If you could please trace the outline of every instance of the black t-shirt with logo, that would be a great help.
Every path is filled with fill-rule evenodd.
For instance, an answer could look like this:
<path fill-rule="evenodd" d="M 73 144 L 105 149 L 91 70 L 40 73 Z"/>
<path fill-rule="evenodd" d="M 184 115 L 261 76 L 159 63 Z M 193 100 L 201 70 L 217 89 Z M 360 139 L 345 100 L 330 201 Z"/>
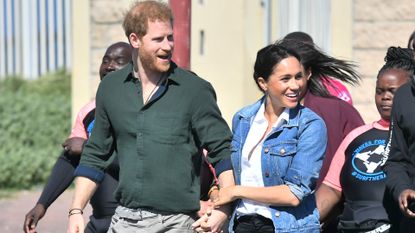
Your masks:
<path fill-rule="evenodd" d="M 345 151 L 346 158 L 341 172 L 340 181 L 346 201 L 356 202 L 357 201 L 378 201 L 382 203 L 385 186 L 385 180 L 386 176 L 381 167 L 387 158 L 382 157 L 388 138 L 388 131 L 372 128 L 354 139 L 349 145 Z"/>

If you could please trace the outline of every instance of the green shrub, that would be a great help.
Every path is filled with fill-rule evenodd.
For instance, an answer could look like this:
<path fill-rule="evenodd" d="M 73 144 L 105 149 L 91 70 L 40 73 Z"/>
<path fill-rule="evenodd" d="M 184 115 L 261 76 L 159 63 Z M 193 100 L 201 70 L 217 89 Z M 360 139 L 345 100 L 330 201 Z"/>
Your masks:
<path fill-rule="evenodd" d="M 45 182 L 50 173 L 51 168 L 62 149 L 61 144 L 66 138 L 70 131 L 70 76 L 63 71 L 59 71 L 33 80 L 24 80 L 18 77 L 10 77 L 0 80 L 0 188 L 28 188 L 34 185 Z"/>

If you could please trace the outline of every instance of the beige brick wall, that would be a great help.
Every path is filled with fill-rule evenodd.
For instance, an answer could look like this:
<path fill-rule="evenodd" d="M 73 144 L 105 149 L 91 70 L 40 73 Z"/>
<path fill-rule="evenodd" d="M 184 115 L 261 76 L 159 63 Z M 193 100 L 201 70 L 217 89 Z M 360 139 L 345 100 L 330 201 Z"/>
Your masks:
<path fill-rule="evenodd" d="M 389 46 L 398 46 L 405 47 L 409 36 L 415 29 L 415 0 L 352 0 L 352 6 L 353 17 L 351 29 L 352 49 L 352 60 L 358 64 L 358 70 L 362 74 L 363 80 L 360 86 L 349 88 L 354 100 L 354 105 L 359 111 L 366 122 L 372 121 L 378 119 L 378 114 L 374 105 L 374 90 L 377 72 L 383 64 L 383 59 Z M 124 12 L 134 0 L 89 0 L 90 13 L 89 18 L 90 19 L 89 28 L 87 32 L 82 31 L 81 33 L 89 33 L 90 50 L 87 56 L 76 56 L 75 59 L 85 59 L 90 65 L 89 76 L 83 84 L 89 92 L 88 95 L 79 95 L 78 100 L 72 101 L 75 102 L 73 109 L 75 113 L 85 103 L 95 96 L 96 89 L 99 82 L 98 71 L 100 60 L 108 45 L 117 41 L 126 41 L 121 25 Z M 224 107 L 227 99 L 221 91 L 221 86 L 215 87 L 218 91 L 219 102 L 223 104 L 224 109 L 235 109 L 228 106 Z M 351 19 L 341 19 L 345 16 L 338 16 L 334 21 L 349 20 Z M 253 65 L 243 62 L 240 65 L 251 67 Z M 249 53 L 242 53 L 238 56 L 248 56 Z M 229 118 L 233 113 L 224 113 Z M 250 23 L 245 22 L 245 27 Z M 349 46 L 347 42 L 343 46 Z M 85 79 L 85 77 L 79 77 L 79 79 Z M 263 36 L 260 33 L 256 36 Z M 351 30 L 342 28 L 342 30 Z M 262 19 L 260 15 L 258 19 Z M 88 100 L 85 96 L 89 96 Z M 259 46 L 254 45 L 255 48 Z"/>
<path fill-rule="evenodd" d="M 359 66 L 358 70 L 362 74 L 363 80 L 361 86 L 350 88 L 353 98 L 355 107 L 357 108 L 366 122 L 369 122 L 378 119 L 378 114 L 374 102 L 375 85 L 377 73 L 384 63 L 384 59 L 388 46 L 397 46 L 406 47 L 409 36 L 415 29 L 415 13 L 414 15 L 415 4 L 415 0 L 354 0 L 353 10 L 354 14 L 352 37 L 353 39 L 353 59 Z"/>
<path fill-rule="evenodd" d="M 73 58 L 72 79 L 72 119 L 74 119 L 80 108 L 95 97 L 96 90 L 100 81 L 98 72 L 102 57 L 107 47 L 111 44 L 120 41 L 127 41 L 121 25 L 124 12 L 128 7 L 132 0 L 120 0 L 116 1 L 110 0 L 74 0 L 72 5 L 73 11 L 72 15 L 74 24 L 72 28 L 73 38 Z"/>
<path fill-rule="evenodd" d="M 90 33 L 91 41 L 91 82 L 90 91 L 94 95 L 100 80 L 98 71 L 101 63 L 101 59 L 107 47 L 111 44 L 120 41 L 128 42 L 123 30 L 122 25 L 123 16 L 131 1 L 96 0 L 90 0 L 91 14 L 91 35 Z"/>

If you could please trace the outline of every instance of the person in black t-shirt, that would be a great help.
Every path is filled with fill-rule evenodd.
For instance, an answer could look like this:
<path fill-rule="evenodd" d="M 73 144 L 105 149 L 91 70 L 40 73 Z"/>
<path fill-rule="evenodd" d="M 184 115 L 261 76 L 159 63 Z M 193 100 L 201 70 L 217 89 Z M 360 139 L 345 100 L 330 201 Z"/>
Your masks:
<path fill-rule="evenodd" d="M 318 194 L 324 191 L 324 195 L 316 195 L 321 220 L 325 218 L 331 208 L 344 197 L 345 205 L 338 226 L 338 231 L 347 233 L 356 232 L 376 232 L 380 233 L 397 232 L 396 226 L 391 226 L 391 213 L 384 208 L 384 199 L 389 197 L 385 195 L 386 174 L 381 170 L 387 159 L 384 154 L 388 138 L 388 133 L 393 99 L 395 91 L 409 80 L 415 68 L 412 63 L 412 50 L 390 47 L 385 58 L 386 63 L 379 72 L 376 84 L 375 102 L 381 119 L 374 123 L 359 127 L 349 133 L 339 147 L 333 159 L 328 172 L 317 192 Z"/>

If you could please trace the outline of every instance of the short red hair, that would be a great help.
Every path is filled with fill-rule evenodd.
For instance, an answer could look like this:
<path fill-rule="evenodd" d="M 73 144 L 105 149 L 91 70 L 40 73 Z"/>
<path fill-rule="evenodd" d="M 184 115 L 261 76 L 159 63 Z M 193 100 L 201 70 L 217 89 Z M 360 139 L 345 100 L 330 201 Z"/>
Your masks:
<path fill-rule="evenodd" d="M 127 37 L 128 38 L 131 33 L 135 33 L 139 38 L 143 37 L 147 33 L 148 25 L 148 21 L 154 22 L 158 20 L 165 22 L 169 21 L 173 26 L 173 15 L 171 9 L 168 4 L 160 1 L 153 1 L 139 1 L 134 3 L 130 9 L 126 14 L 124 18 L 123 25 L 124 30 Z"/>

